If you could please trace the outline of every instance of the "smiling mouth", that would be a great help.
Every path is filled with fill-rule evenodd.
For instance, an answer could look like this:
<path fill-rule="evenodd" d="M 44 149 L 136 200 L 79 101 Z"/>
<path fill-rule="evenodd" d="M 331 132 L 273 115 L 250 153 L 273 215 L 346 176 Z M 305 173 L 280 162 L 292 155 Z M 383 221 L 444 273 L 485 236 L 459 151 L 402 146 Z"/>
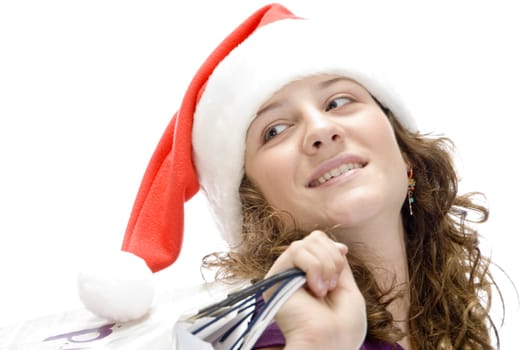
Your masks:
<path fill-rule="evenodd" d="M 323 174 L 318 178 L 310 182 L 307 186 L 310 188 L 319 186 L 328 181 L 332 179 L 340 176 L 352 170 L 364 167 L 364 164 L 358 163 L 345 163 L 335 168 L 330 170 Z"/>

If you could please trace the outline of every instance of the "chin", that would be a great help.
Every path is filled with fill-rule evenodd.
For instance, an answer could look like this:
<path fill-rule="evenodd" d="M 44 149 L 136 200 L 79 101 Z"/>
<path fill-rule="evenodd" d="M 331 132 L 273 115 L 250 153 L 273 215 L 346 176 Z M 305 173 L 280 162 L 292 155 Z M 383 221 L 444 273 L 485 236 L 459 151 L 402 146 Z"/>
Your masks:
<path fill-rule="evenodd" d="M 362 225 L 365 221 L 370 220 L 379 214 L 385 205 L 384 201 L 385 197 L 379 194 L 376 195 L 370 192 L 360 195 L 356 194 L 344 201 L 333 201 L 329 209 L 330 216 L 337 220 L 338 223 L 345 225 Z"/>

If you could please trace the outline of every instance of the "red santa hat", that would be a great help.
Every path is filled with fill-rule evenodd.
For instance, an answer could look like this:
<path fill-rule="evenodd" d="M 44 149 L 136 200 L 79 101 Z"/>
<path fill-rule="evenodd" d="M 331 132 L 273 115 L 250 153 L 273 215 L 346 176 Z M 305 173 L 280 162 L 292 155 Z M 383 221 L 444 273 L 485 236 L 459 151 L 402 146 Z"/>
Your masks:
<path fill-rule="evenodd" d="M 112 265 L 119 266 L 115 272 L 108 272 L 107 263 L 104 267 L 105 277 L 98 273 L 83 273 L 79 279 L 79 293 L 87 308 L 105 318 L 122 321 L 137 318 L 147 312 L 153 294 L 150 289 L 150 271 L 156 272 L 172 264 L 178 257 L 183 242 L 184 204 L 201 188 L 206 195 L 222 236 L 234 249 L 241 242 L 241 205 L 238 192 L 244 171 L 245 134 L 258 109 L 272 94 L 291 81 L 317 74 L 335 74 L 351 78 L 361 84 L 385 107 L 391 110 L 406 128 L 414 130 L 415 124 L 396 92 L 382 74 L 380 62 L 386 59 L 375 48 L 375 43 L 367 41 L 361 33 L 346 33 L 328 23 L 299 18 L 279 4 L 270 4 L 256 11 L 232 32 L 210 55 L 195 75 L 186 92 L 179 110 L 170 122 L 159 143 L 148 166 L 134 205 L 121 249 L 143 259 L 149 269 L 144 266 L 130 272 L 129 254 L 124 262 Z M 137 292 L 141 300 L 132 299 L 130 288 Z M 112 295 L 110 290 L 125 293 L 126 297 Z M 132 286 L 126 286 L 130 278 L 135 280 Z"/>

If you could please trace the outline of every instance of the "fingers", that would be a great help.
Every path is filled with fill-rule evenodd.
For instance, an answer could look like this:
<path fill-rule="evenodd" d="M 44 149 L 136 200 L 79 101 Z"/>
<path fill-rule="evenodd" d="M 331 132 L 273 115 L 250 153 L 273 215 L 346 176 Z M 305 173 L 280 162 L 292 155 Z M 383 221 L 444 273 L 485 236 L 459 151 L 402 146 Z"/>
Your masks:
<path fill-rule="evenodd" d="M 297 259 L 298 267 L 305 271 L 307 276 L 307 284 L 310 290 L 317 296 L 324 297 L 328 291 L 332 290 L 336 287 L 340 275 L 346 263 L 345 254 L 340 253 L 340 248 L 321 231 L 314 231 L 303 241 L 298 242 L 297 249 Z"/>
<path fill-rule="evenodd" d="M 324 297 L 329 291 L 333 290 L 337 287 L 340 276 L 347 263 L 346 257 L 347 247 L 343 244 L 335 242 L 329 238 L 326 234 L 321 231 L 314 231 L 309 235 L 301 240 L 293 242 L 289 247 L 276 261 L 268 275 L 271 275 L 289 268 L 294 267 L 301 268 L 306 274 L 308 288 L 316 297 Z"/>

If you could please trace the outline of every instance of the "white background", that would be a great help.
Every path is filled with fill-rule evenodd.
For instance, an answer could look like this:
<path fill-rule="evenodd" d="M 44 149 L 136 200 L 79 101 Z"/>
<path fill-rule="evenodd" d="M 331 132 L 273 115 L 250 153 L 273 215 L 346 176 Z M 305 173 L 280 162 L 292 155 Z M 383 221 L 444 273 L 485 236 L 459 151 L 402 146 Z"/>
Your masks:
<path fill-rule="evenodd" d="M 77 299 L 75 282 L 78 265 L 87 259 L 96 259 L 98 252 L 119 248 L 134 198 L 149 158 L 171 116 L 177 109 L 187 84 L 208 53 L 247 15 L 265 2 L 261 1 L 67 1 L 25 1 L 0 2 L 0 326 L 55 312 L 83 307 Z M 462 192 L 476 190 L 486 193 L 491 212 L 489 222 L 481 228 L 484 249 L 509 274 L 522 298 L 526 297 L 522 246 L 525 191 L 522 170 L 524 140 L 526 57 L 523 49 L 526 26 L 518 1 L 451 1 L 428 5 L 415 1 L 322 1 L 283 1 L 289 8 L 304 17 L 332 16 L 346 19 L 361 29 L 327 38 L 326 50 L 335 45 L 352 43 L 352 37 L 373 32 L 387 38 L 371 44 L 386 46 L 385 58 L 396 64 L 409 103 L 422 130 L 444 133 L 456 141 Z M 220 246 L 201 195 L 187 203 L 186 237 L 181 257 L 172 267 L 156 275 L 159 290 L 200 282 L 199 259 Z M 515 291 L 504 275 L 495 270 L 507 301 L 507 320 L 501 332 L 503 349 L 515 349 L 522 338 L 520 325 L 524 325 L 526 313 L 519 307 Z M 394 45 L 388 33 L 402 42 Z"/>

